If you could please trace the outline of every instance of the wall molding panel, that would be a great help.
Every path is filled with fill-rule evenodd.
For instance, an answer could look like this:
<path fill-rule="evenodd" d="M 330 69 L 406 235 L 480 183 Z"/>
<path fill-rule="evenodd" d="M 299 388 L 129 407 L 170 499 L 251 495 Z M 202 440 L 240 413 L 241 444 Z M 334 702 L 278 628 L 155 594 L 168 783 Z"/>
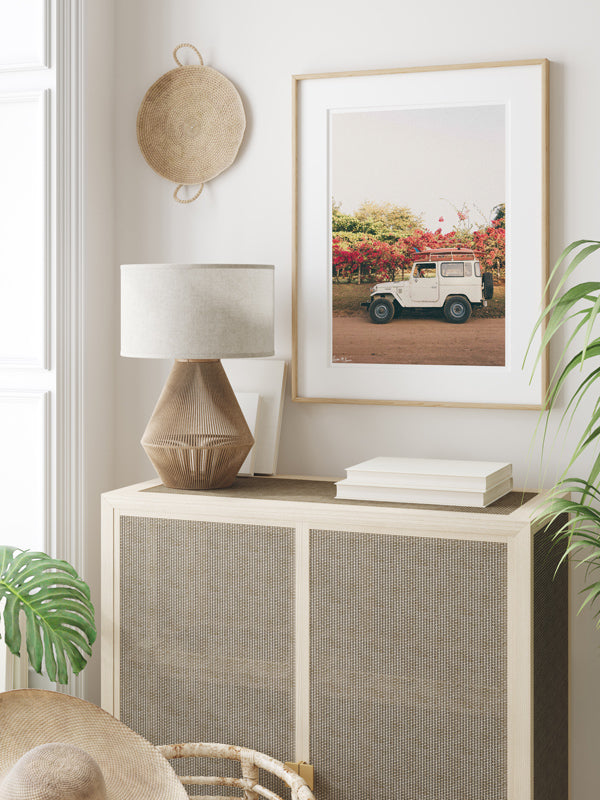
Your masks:
<path fill-rule="evenodd" d="M 83 276 L 82 139 L 83 121 L 82 70 L 83 13 L 81 0 L 57 0 L 56 62 L 56 113 L 57 143 L 56 204 L 56 257 L 58 266 L 56 276 L 56 377 L 57 381 L 56 436 L 56 528 L 53 550 L 71 562 L 79 571 L 83 571 L 84 502 L 83 453 L 84 442 L 83 427 L 83 327 L 84 305 Z M 68 688 L 69 693 L 84 697 L 85 676 L 75 676 Z"/>
<path fill-rule="evenodd" d="M 0 59 L 0 72 L 30 71 L 51 68 L 51 45 L 52 31 L 51 0 L 20 0 L 16 3 L 10 3 L 13 25 L 7 24 L 6 18 L 7 14 L 3 13 L 4 36 L 0 32 L 0 54 L 8 50 L 13 59 L 4 61 Z M 14 46 L 15 41 L 22 44 L 22 55 Z"/>
<path fill-rule="evenodd" d="M 51 109 L 51 89 L 39 89 L 31 91 L 18 91 L 0 94 L 0 140 L 5 157 L 3 184 L 6 191 L 0 198 L 0 207 L 3 218 L 11 221 L 0 245 L 5 267 L 0 276 L 6 305 L 0 323 L 0 341 L 4 344 L 0 353 L 0 368 L 5 367 L 40 370 L 49 369 L 51 333 L 50 328 L 50 301 L 52 266 L 52 255 L 50 233 L 52 209 L 51 186 L 52 152 Z"/>

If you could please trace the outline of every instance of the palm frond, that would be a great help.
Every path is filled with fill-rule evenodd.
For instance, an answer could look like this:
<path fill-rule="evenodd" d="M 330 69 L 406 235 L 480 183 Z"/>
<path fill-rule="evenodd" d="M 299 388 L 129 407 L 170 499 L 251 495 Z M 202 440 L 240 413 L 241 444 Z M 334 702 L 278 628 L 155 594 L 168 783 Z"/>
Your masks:
<path fill-rule="evenodd" d="M 558 428 L 570 428 L 575 414 L 584 398 L 596 387 L 596 382 L 600 377 L 600 338 L 593 336 L 594 327 L 600 317 L 600 281 L 584 281 L 569 288 L 565 288 L 568 281 L 578 267 L 590 256 L 600 250 L 600 242 L 595 240 L 578 240 L 565 248 L 552 271 L 546 287 L 547 291 L 565 262 L 571 259 L 556 286 L 550 300 L 540 314 L 529 339 L 524 364 L 530 356 L 532 347 L 539 331 L 543 330 L 531 372 L 532 378 L 541 359 L 551 343 L 559 333 L 565 333 L 566 343 L 558 357 L 535 433 L 537 437 L 541 422 L 545 417 L 545 423 L 541 437 L 543 459 L 549 427 L 550 413 L 558 406 L 559 397 L 571 375 L 577 370 L 588 366 L 592 369 L 581 381 L 572 395 L 567 401 L 559 419 Z M 567 475 L 575 461 L 591 446 L 595 444 L 600 436 L 600 406 L 597 404 L 593 415 L 579 439 L 569 461 L 562 474 L 561 479 Z M 583 339 L 582 346 L 575 355 L 569 357 L 568 352 L 573 342 L 580 335 Z M 595 467 L 594 480 L 600 473 L 600 460 Z"/>
<path fill-rule="evenodd" d="M 580 478 L 565 478 L 560 481 L 550 490 L 541 506 L 537 510 L 535 516 L 540 523 L 547 525 L 559 523 L 553 534 L 553 543 L 562 547 L 557 569 L 569 559 L 578 567 L 582 566 L 588 571 L 592 573 L 600 569 L 600 491 L 594 483 Z M 600 582 L 594 581 L 586 585 L 582 590 L 584 597 L 578 612 L 589 606 L 592 610 L 597 621 L 597 627 L 600 628 Z"/>

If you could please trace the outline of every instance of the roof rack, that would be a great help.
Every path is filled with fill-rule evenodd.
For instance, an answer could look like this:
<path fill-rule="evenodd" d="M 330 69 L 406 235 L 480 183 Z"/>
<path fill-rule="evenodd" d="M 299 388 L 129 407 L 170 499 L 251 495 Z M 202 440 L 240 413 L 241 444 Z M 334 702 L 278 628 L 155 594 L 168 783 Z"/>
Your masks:
<path fill-rule="evenodd" d="M 451 261 L 472 260 L 476 259 L 476 254 L 474 250 L 470 248 L 441 248 L 433 249 L 434 248 L 414 253 L 414 261 L 436 261 L 447 260 Z"/>

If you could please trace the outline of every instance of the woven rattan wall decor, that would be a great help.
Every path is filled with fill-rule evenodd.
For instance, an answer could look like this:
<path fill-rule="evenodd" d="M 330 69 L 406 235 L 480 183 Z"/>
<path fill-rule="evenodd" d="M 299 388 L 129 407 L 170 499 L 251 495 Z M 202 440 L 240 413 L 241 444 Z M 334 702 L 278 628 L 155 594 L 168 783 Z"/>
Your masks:
<path fill-rule="evenodd" d="M 191 203 L 199 196 L 205 183 L 218 175 L 234 162 L 243 137 L 246 122 L 241 98 L 235 86 L 220 72 L 204 64 L 200 53 L 192 44 L 184 43 L 178 45 L 172 53 L 177 66 L 163 75 L 149 88 L 139 108 L 137 119 L 137 136 L 140 149 L 148 164 L 160 175 L 178 184 L 173 196 L 178 203 Z M 198 57 L 199 64 L 182 65 L 177 55 L 180 48 L 191 48 Z M 194 195 L 186 199 L 180 198 L 179 191 L 184 186 L 199 186 Z"/>

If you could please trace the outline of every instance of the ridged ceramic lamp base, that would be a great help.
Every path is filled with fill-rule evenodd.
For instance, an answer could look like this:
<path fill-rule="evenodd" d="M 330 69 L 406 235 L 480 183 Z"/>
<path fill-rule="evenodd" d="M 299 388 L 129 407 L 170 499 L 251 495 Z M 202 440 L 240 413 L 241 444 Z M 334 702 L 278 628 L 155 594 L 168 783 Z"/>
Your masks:
<path fill-rule="evenodd" d="M 142 445 L 164 485 L 170 488 L 195 490 L 227 487 L 232 484 L 254 441 L 220 360 L 178 361 L 173 366 L 142 439 Z"/>

